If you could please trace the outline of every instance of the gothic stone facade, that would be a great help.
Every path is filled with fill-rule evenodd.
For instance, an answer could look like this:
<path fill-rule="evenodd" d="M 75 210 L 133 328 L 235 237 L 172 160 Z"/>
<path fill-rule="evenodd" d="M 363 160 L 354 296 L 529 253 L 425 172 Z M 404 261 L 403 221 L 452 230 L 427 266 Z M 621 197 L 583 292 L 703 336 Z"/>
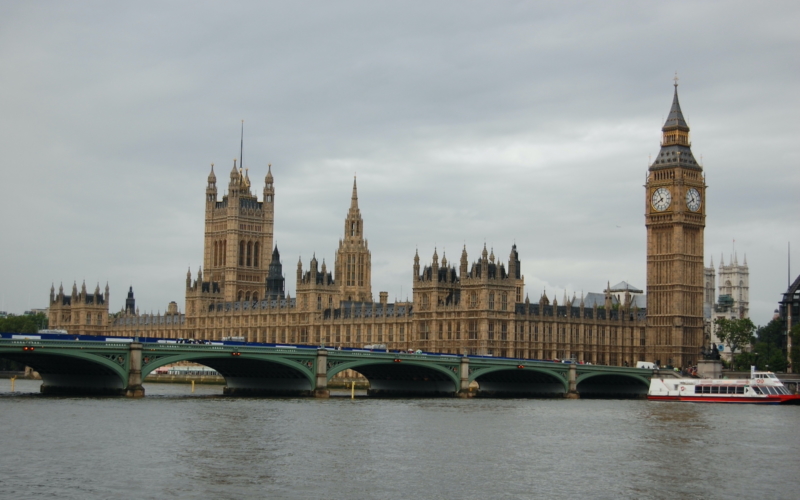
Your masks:
<path fill-rule="evenodd" d="M 251 193 L 248 173 L 233 166 L 227 193 L 219 201 L 213 164 L 206 191 L 204 266 L 193 279 L 190 271 L 186 278 L 185 314 L 179 313 L 173 302 L 165 314 L 141 314 L 133 308 L 131 292 L 125 310 L 108 315 L 108 291 L 102 300 L 74 293 L 69 299 L 51 294 L 50 310 L 51 328 L 63 328 L 75 333 L 221 340 L 225 337 L 242 337 L 251 342 L 347 346 L 386 344 L 389 349 L 420 349 L 424 351 L 544 359 L 567 359 L 611 365 L 631 364 L 643 360 L 686 366 L 697 360 L 702 343 L 703 313 L 703 234 L 705 215 L 705 186 L 701 167 L 693 159 L 676 91 L 671 112 L 663 130 L 662 151 L 649 170 L 646 192 L 648 310 L 640 309 L 628 293 L 617 301 L 607 288 L 604 303 L 585 306 L 582 298 L 563 299 L 561 304 L 544 294 L 534 303 L 526 295 L 517 246 L 513 246 L 506 266 L 484 247 L 478 259 L 470 264 L 465 246 L 457 268 L 434 251 L 430 264 L 420 267 L 419 254 L 413 256 L 413 301 L 388 303 L 388 293 L 380 292 L 376 303 L 371 290 L 371 261 L 355 183 L 332 273 L 313 256 L 307 269 L 298 261 L 295 298 L 285 295 L 280 253 L 273 243 L 275 189 L 272 173 L 268 172 L 261 202 Z"/>

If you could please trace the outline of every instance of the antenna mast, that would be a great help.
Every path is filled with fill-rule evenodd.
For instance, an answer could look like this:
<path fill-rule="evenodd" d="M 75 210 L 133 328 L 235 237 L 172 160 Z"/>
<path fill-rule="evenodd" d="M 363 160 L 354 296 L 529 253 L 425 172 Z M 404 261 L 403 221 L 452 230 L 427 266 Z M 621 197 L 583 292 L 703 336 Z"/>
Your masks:
<path fill-rule="evenodd" d="M 242 118 L 241 123 L 241 134 L 240 151 L 240 155 L 239 164 L 240 168 L 243 168 L 243 125 L 244 121 Z"/>

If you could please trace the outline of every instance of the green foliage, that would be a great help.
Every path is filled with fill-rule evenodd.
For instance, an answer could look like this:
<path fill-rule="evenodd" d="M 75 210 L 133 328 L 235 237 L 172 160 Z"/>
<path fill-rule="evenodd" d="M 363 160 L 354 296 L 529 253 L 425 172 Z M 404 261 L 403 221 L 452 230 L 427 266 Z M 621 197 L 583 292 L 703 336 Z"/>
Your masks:
<path fill-rule="evenodd" d="M 0 332 L 7 333 L 35 333 L 40 329 L 47 328 L 48 322 L 47 317 L 43 314 L 35 314 L 35 315 L 9 316 L 5 318 L 0 318 Z"/>
<path fill-rule="evenodd" d="M 732 367 L 734 370 L 749 371 L 751 366 L 757 366 L 756 359 L 754 354 L 750 352 L 743 352 L 738 354 L 733 358 Z"/>
<path fill-rule="evenodd" d="M 793 367 L 795 372 L 800 368 L 800 324 L 798 324 L 793 326 L 790 333 L 792 340 L 792 347 L 790 356 L 791 358 L 791 363 Z"/>
<path fill-rule="evenodd" d="M 754 363 L 758 370 L 778 372 L 785 371 L 788 364 L 784 350 L 770 343 L 764 342 L 757 342 L 753 348 L 752 353 L 754 359 Z"/>
<path fill-rule="evenodd" d="M 0 332 L 7 333 L 35 333 L 40 329 L 47 328 L 48 324 L 47 317 L 43 314 L 34 314 L 36 315 L 9 316 L 5 318 L 0 318 Z M 20 371 L 24 369 L 24 365 L 5 359 L 0 359 L 0 371 Z"/>
<path fill-rule="evenodd" d="M 766 326 L 759 327 L 757 332 L 758 342 L 763 342 L 779 348 L 784 348 L 786 343 L 786 329 L 785 322 L 780 318 L 771 320 Z"/>
<path fill-rule="evenodd" d="M 751 345 L 755 340 L 754 334 L 756 327 L 749 318 L 733 319 L 721 318 L 717 318 L 714 323 L 717 326 L 716 335 L 730 350 L 730 352 L 734 353 L 744 347 Z"/>

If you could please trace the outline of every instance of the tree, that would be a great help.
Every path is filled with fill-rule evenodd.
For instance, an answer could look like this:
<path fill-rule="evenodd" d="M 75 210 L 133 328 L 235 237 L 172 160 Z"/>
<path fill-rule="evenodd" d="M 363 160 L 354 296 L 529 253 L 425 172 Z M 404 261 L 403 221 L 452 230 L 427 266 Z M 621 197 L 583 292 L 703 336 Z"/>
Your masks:
<path fill-rule="evenodd" d="M 734 319 L 720 318 L 715 319 L 716 331 L 716 335 L 730 350 L 733 355 L 743 347 L 751 345 L 755 340 L 754 332 L 756 331 L 756 327 L 749 318 Z"/>
<path fill-rule="evenodd" d="M 784 349 L 786 345 L 786 325 L 782 318 L 777 318 L 772 320 L 765 326 L 760 326 L 757 331 L 758 341 L 770 344 L 775 347 Z"/>
<path fill-rule="evenodd" d="M 795 324 L 792 328 L 790 332 L 792 339 L 792 347 L 790 355 L 791 360 L 791 364 L 794 372 L 797 372 L 800 367 L 800 324 Z"/>

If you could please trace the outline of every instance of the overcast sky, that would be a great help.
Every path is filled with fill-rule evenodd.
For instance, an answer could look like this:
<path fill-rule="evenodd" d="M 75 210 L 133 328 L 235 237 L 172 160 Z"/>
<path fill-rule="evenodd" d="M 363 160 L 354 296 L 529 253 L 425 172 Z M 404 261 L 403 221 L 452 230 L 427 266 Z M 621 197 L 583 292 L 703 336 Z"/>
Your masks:
<path fill-rule="evenodd" d="M 660 130 L 672 100 L 674 73 L 678 71 L 680 103 L 691 127 L 694 156 L 703 161 L 707 182 L 706 264 L 736 252 L 750 267 L 751 316 L 756 324 L 767 324 L 787 283 L 787 242 L 794 243 L 794 276 L 800 269 L 799 176 L 800 142 L 800 6 L 799 2 L 403 2 L 2 2 L 0 8 L 0 112 L 2 243 L 0 247 L 0 309 L 15 313 L 46 306 L 50 286 L 111 286 L 111 312 L 121 309 L 128 286 L 133 286 L 141 310 L 163 311 L 172 299 L 183 309 L 186 271 L 202 265 L 205 184 L 213 162 L 223 191 L 239 148 L 240 120 L 244 119 L 244 164 L 260 197 L 268 163 L 272 163 L 276 192 L 275 238 L 281 252 L 289 291 L 294 297 L 297 258 L 307 266 L 313 254 L 332 265 L 349 204 L 353 175 L 357 173 L 360 206 L 372 255 L 372 292 L 389 291 L 390 300 L 410 296 L 414 251 L 428 264 L 435 248 L 456 263 L 465 244 L 472 262 L 486 244 L 504 262 L 516 241 L 529 296 L 535 302 L 546 287 L 549 298 L 594 291 L 623 280 L 644 289 L 646 282 L 645 179 L 649 156 L 659 152 Z"/>

